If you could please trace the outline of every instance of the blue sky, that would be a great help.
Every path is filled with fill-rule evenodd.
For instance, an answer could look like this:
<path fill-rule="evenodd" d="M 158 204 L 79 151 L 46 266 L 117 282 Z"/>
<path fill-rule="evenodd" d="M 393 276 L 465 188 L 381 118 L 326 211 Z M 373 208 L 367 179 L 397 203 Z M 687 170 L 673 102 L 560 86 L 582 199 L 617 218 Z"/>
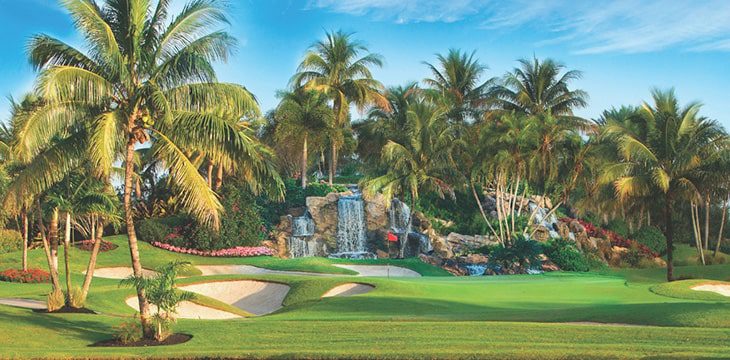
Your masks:
<path fill-rule="evenodd" d="M 589 107 L 577 112 L 584 117 L 596 117 L 603 109 L 624 104 L 637 104 L 649 98 L 650 87 L 675 87 L 682 103 L 697 100 L 705 103 L 702 114 L 718 120 L 730 128 L 730 1 L 615 0 L 611 1 L 524 0 L 505 2 L 482 0 L 231 0 L 231 32 L 240 42 L 237 52 L 228 63 L 218 65 L 219 79 L 243 84 L 255 93 L 265 111 L 276 105 L 275 91 L 285 87 L 304 51 L 327 30 L 342 29 L 353 33 L 386 60 L 385 66 L 375 71 L 375 76 L 388 86 L 420 80 L 429 75 L 422 61 L 434 61 L 436 53 L 445 53 L 450 47 L 473 51 L 489 68 L 487 76 L 499 76 L 514 67 L 518 58 L 536 56 L 553 58 L 584 72 L 584 78 L 573 85 L 591 94 Z M 25 47 L 29 36 L 41 32 L 53 35 L 75 45 L 81 45 L 80 37 L 74 30 L 67 14 L 55 0 L 0 0 L 0 37 L 3 47 L 0 58 L 0 119 L 7 119 L 7 95 L 18 97 L 32 88 L 34 74 L 26 59 Z M 177 1 L 174 5 L 179 9 L 185 1 Z"/>

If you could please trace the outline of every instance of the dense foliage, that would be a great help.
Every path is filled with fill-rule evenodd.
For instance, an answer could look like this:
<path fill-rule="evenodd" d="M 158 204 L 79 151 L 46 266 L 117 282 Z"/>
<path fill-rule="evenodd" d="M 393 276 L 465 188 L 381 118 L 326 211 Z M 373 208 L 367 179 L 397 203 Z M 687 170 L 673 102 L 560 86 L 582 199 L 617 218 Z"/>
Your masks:
<path fill-rule="evenodd" d="M 8 269 L 0 272 L 0 281 L 14 282 L 21 283 L 50 283 L 50 274 L 46 271 L 39 269 L 29 269 L 25 271 L 21 270 L 13 269 Z"/>
<path fill-rule="evenodd" d="M 655 253 L 661 254 L 665 253 L 666 249 L 666 239 L 664 235 L 658 228 L 651 226 L 645 226 L 633 233 L 631 237 L 640 244 L 645 246 Z"/>
<path fill-rule="evenodd" d="M 590 271 L 590 263 L 586 256 L 575 247 L 575 243 L 569 240 L 558 238 L 556 239 L 552 239 L 545 244 L 543 244 L 543 251 L 546 256 L 562 270 L 567 271 Z"/>
<path fill-rule="evenodd" d="M 12 252 L 20 250 L 23 242 L 22 235 L 18 231 L 9 229 L 0 229 L 0 254 Z"/>

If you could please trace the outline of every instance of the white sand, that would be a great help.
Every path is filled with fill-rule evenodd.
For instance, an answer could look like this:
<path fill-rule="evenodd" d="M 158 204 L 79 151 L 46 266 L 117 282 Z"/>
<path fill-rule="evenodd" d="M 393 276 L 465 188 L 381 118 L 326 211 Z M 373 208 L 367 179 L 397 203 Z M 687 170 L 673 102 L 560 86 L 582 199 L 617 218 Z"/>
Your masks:
<path fill-rule="evenodd" d="M 243 310 L 256 315 L 264 315 L 275 311 L 281 308 L 283 301 L 289 290 L 289 286 L 277 283 L 269 282 L 246 280 L 239 281 L 219 281 L 196 284 L 179 287 L 182 290 L 188 291 L 204 295 L 237 307 Z"/>
<path fill-rule="evenodd" d="M 396 266 L 384 265 L 342 265 L 338 264 L 334 266 L 351 270 L 358 272 L 360 276 L 387 277 L 385 276 L 398 277 L 420 277 L 420 274 L 412 270 L 405 268 Z"/>
<path fill-rule="evenodd" d="M 95 269 L 94 273 L 94 277 L 106 278 L 113 279 L 123 279 L 127 278 L 133 274 L 133 269 L 130 267 L 109 267 L 105 268 L 99 268 Z M 156 272 L 144 268 L 142 272 L 144 276 L 151 276 L 156 274 Z"/>
<path fill-rule="evenodd" d="M 347 283 L 336 286 L 329 290 L 322 296 L 323 298 L 327 297 L 346 296 L 352 296 L 367 293 L 373 290 L 374 286 L 366 284 L 354 283 Z"/>
<path fill-rule="evenodd" d="M 17 298 L 0 298 L 0 304 L 5 305 L 24 308 L 33 309 L 46 309 L 47 307 L 46 303 L 42 301 L 36 300 Z"/>
<path fill-rule="evenodd" d="M 320 276 L 339 276 L 335 274 L 317 273 L 310 272 L 288 271 L 274 270 L 266 269 L 248 265 L 202 265 L 196 267 L 201 271 L 203 276 L 214 275 L 261 275 L 272 274 L 295 275 Z"/>
<path fill-rule="evenodd" d="M 718 284 L 703 284 L 705 285 L 700 285 L 692 287 L 691 290 L 702 291 L 707 291 L 714 292 L 721 295 L 725 296 L 730 297 L 730 285 Z"/>
<path fill-rule="evenodd" d="M 189 301 L 183 301 L 178 307 L 176 316 L 177 318 L 192 319 L 209 319 L 213 320 L 224 319 L 232 319 L 241 317 L 239 315 L 216 309 L 196 304 Z M 139 304 L 137 296 L 134 296 L 129 298 L 125 301 L 129 306 L 139 311 Z M 153 305 L 151 311 L 155 312 L 158 310 Z"/>

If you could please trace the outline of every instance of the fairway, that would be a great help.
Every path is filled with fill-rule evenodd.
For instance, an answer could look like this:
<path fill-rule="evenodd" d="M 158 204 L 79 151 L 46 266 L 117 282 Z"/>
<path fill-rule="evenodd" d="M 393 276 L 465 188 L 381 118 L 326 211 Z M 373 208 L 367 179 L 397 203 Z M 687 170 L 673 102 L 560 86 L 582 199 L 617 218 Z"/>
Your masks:
<path fill-rule="evenodd" d="M 112 337 L 112 327 L 135 314 L 124 302 L 134 291 L 119 286 L 116 279 L 95 278 L 87 306 L 101 314 L 44 314 L 0 304 L 0 326 L 5 338 L 0 344 L 3 357 L 202 356 L 333 358 L 344 357 L 374 358 L 395 357 L 467 358 L 471 357 L 584 358 L 587 352 L 596 358 L 716 358 L 730 355 L 730 297 L 699 295 L 695 298 L 684 298 L 652 289 L 659 282 L 627 280 L 627 270 L 610 274 L 557 272 L 549 274 L 478 277 L 427 276 L 417 277 L 357 277 L 357 282 L 374 286 L 372 291 L 354 296 L 320 298 L 337 285 L 352 283 L 353 277 L 327 259 L 316 259 L 317 271 L 334 271 L 332 276 L 281 275 L 277 274 L 196 276 L 194 269 L 177 283 L 182 286 L 212 281 L 263 280 L 286 284 L 291 288 L 283 301 L 283 308 L 269 315 L 228 320 L 201 320 L 179 319 L 175 331 L 193 335 L 193 340 L 181 345 L 144 348 L 89 348 L 89 344 Z M 236 259 L 215 259 L 176 254 L 142 245 L 143 264 L 149 269 L 157 261 L 184 259 L 194 264 L 251 263 L 264 268 L 301 271 L 302 261 L 270 258 Z M 0 298 L 42 299 L 50 287 L 46 284 L 23 284 L 1 283 Z M 128 253 L 125 236 L 108 238 L 120 248 L 99 255 L 104 267 L 123 266 Z M 75 280 L 79 281 L 88 254 L 74 250 L 71 254 Z M 726 265 L 704 267 L 708 276 L 720 280 L 730 278 L 730 268 Z M 233 306 L 201 295 L 196 303 L 226 311 L 233 311 Z M 429 265 L 392 259 L 391 264 L 430 273 Z M 0 256 L 1 267 L 11 267 L 17 253 Z M 42 266 L 41 250 L 33 250 L 31 256 L 33 266 Z M 703 281 L 694 280 L 683 285 L 684 293 L 694 293 L 688 287 Z M 639 277 L 645 280 L 651 277 L 645 273 Z M 238 310 L 240 316 L 251 315 Z"/>

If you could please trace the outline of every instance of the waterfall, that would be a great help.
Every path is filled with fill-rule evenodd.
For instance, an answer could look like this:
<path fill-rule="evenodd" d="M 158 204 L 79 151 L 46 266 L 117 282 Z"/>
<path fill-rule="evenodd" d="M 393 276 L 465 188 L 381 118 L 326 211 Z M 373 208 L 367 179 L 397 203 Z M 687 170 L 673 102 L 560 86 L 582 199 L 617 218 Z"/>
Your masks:
<path fill-rule="evenodd" d="M 309 241 L 315 230 L 315 225 L 313 220 L 309 214 L 306 212 L 304 216 L 296 217 L 290 217 L 291 227 L 291 235 L 288 242 L 289 254 L 290 257 L 306 257 L 315 256 L 316 252 L 315 244 Z"/>
<path fill-rule="evenodd" d="M 391 231 L 395 234 L 400 235 L 409 233 L 411 230 L 411 224 L 410 219 L 411 215 L 411 211 L 407 204 L 404 203 L 398 199 L 394 198 L 391 203 L 391 208 L 389 213 L 390 217 L 390 223 Z"/>
<path fill-rule="evenodd" d="M 338 201 L 338 217 L 336 241 L 337 251 L 339 253 L 366 252 L 366 229 L 364 204 L 360 194 L 356 193 L 354 195 L 348 196 L 341 196 Z"/>
<path fill-rule="evenodd" d="M 558 221 L 557 216 L 553 213 L 548 218 L 548 210 L 539 206 L 533 202 L 529 202 L 528 206 L 529 206 L 530 211 L 535 213 L 533 221 L 535 224 L 545 226 L 549 231 L 551 238 L 556 238 L 560 237 L 556 230 Z"/>

